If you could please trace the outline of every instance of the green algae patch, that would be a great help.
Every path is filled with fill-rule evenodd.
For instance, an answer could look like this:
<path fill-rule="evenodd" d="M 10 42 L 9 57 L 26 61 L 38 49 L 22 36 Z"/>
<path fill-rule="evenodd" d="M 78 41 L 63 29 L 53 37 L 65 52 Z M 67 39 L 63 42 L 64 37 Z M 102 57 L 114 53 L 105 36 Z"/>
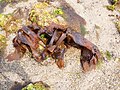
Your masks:
<path fill-rule="evenodd" d="M 30 24 L 30 21 L 25 19 L 23 15 L 17 15 L 23 12 L 19 11 L 19 8 L 14 11 L 13 13 L 10 13 L 10 14 L 0 14 L 0 26 L 2 28 L 2 30 L 5 30 L 6 33 L 16 33 L 22 26 L 24 24 L 24 25 L 27 25 Z M 19 11 L 19 12 L 18 11 Z M 23 23 L 24 22 L 24 23 Z"/>
<path fill-rule="evenodd" d="M 110 5 L 106 6 L 108 10 L 114 11 L 115 9 L 115 5 Z"/>
<path fill-rule="evenodd" d="M 0 34 L 0 50 L 5 48 L 7 44 L 6 43 L 6 37 L 4 35 Z"/>
<path fill-rule="evenodd" d="M 119 10 L 119 5 L 120 1 L 118 0 L 109 0 L 109 1 L 111 5 L 108 5 L 106 6 L 108 10 L 114 11 L 115 9 Z"/>
<path fill-rule="evenodd" d="M 22 90 L 49 90 L 48 87 L 47 87 L 41 83 L 38 82 L 38 83 L 33 84 L 31 83 L 26 86 L 27 87 L 22 88 Z"/>
<path fill-rule="evenodd" d="M 51 5 L 48 5 L 50 4 L 43 2 L 45 3 L 40 3 L 42 2 L 35 4 L 30 12 L 29 16 L 30 14 L 30 18 L 29 18 L 31 22 L 35 22 L 36 23 L 40 26 L 45 27 L 43 26 L 47 26 L 52 22 L 60 24 L 66 24 L 62 16 L 64 13 L 61 8 L 57 8 Z M 59 21 L 62 20 L 62 22 Z"/>
<path fill-rule="evenodd" d="M 120 33 L 120 21 L 117 21 L 115 24 L 116 27 L 119 33 Z"/>

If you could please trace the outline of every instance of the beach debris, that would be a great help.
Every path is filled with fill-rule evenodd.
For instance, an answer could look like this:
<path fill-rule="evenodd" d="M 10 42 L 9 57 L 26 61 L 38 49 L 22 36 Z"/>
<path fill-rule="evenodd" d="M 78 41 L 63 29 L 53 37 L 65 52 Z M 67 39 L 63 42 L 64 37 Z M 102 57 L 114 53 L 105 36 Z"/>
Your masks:
<path fill-rule="evenodd" d="M 83 28 L 86 23 L 84 19 L 75 13 L 75 11 L 67 4 L 62 2 L 61 5 L 63 5 L 59 8 L 54 6 L 54 7 L 48 4 L 49 3 L 42 2 L 44 3 L 39 3 L 34 5 L 29 15 L 29 20 L 30 20 L 32 24 L 23 26 L 23 27 L 18 30 L 16 36 L 13 40 L 13 44 L 15 48 L 15 51 L 9 55 L 7 57 L 8 61 L 17 60 L 19 60 L 25 53 L 27 51 L 31 52 L 32 56 L 37 62 L 41 62 L 45 60 L 48 57 L 52 57 L 55 61 L 57 65 L 59 68 L 63 68 L 65 66 L 64 63 L 64 54 L 68 48 L 73 47 L 77 48 L 81 50 L 81 56 L 80 60 L 82 67 L 84 71 L 88 71 L 95 68 L 99 60 L 101 60 L 101 55 L 99 50 L 96 45 L 95 45 L 83 37 L 85 36 L 81 34 L 83 33 L 80 31 L 82 30 L 81 25 Z"/>
<path fill-rule="evenodd" d="M 97 47 L 92 43 L 86 39 L 79 33 L 72 30 L 71 28 L 62 26 L 55 23 L 51 23 L 48 27 L 42 27 L 44 28 L 37 26 L 39 25 L 33 24 L 28 26 L 24 26 L 20 29 L 18 31 L 16 36 L 13 40 L 13 44 L 15 48 L 15 52 L 11 54 L 7 57 L 9 61 L 10 61 L 14 60 L 19 59 L 23 56 L 27 49 L 28 50 L 32 53 L 32 55 L 35 59 L 36 61 L 41 62 L 46 59 L 47 56 L 51 56 L 52 58 L 56 60 L 56 64 L 57 64 L 59 68 L 63 68 L 64 66 L 64 54 L 67 48 L 71 46 L 75 47 L 76 48 L 81 49 L 81 60 L 80 60 L 84 70 L 86 71 L 90 69 L 89 68 L 90 66 L 94 66 L 94 69 L 98 61 L 101 57 L 100 53 Z M 39 48 L 41 45 L 42 49 Z M 87 69 L 86 67 L 87 64 Z M 40 42 L 42 43 L 39 43 Z"/>

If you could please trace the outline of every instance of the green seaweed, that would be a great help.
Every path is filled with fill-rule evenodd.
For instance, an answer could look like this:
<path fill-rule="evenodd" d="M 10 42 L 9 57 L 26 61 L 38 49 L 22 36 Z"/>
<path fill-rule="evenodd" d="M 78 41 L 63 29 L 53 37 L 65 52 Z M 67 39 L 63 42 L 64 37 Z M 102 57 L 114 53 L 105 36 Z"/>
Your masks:
<path fill-rule="evenodd" d="M 115 22 L 115 25 L 119 33 L 120 33 L 120 21 L 116 21 L 118 22 Z"/>
<path fill-rule="evenodd" d="M 53 11 L 54 16 L 55 15 L 63 15 L 64 13 L 62 9 L 60 8 L 56 9 Z"/>
<path fill-rule="evenodd" d="M 107 60 L 111 60 L 112 56 L 109 51 L 106 51 L 105 53 Z"/>
<path fill-rule="evenodd" d="M 12 14 L 0 14 L 0 27 L 3 27 L 1 28 L 7 32 L 12 33 L 17 31 L 18 29 L 18 25 L 16 25 L 20 22 L 17 20 L 15 20 Z"/>
<path fill-rule="evenodd" d="M 106 6 L 108 10 L 114 11 L 116 8 L 119 1 L 120 0 L 110 0 L 110 1 L 112 5 L 110 5 Z"/>
<path fill-rule="evenodd" d="M 100 51 L 101 55 L 108 60 L 111 60 L 112 56 L 109 51 L 104 51 L 106 52 Z M 103 63 L 103 60 L 98 60 L 98 62 L 97 67 L 100 68 Z"/>
<path fill-rule="evenodd" d="M 5 48 L 7 44 L 6 43 L 6 37 L 4 35 L 0 34 L 0 50 Z"/>
<path fill-rule="evenodd" d="M 41 34 L 40 37 L 42 39 L 43 39 L 47 36 L 45 34 Z"/>
<path fill-rule="evenodd" d="M 45 2 L 43 3 L 40 2 L 36 4 L 32 7 L 32 11 L 31 9 L 29 16 L 30 14 L 30 18 L 29 18 L 31 21 L 36 23 L 40 26 L 45 27 L 43 26 L 47 26 L 52 22 L 57 23 L 61 24 L 60 23 L 57 17 L 58 16 L 63 16 L 64 13 L 62 9 L 61 8 L 57 8 L 52 6 Z M 61 23 L 64 24 L 64 23 L 65 22 Z M 47 9 L 50 8 L 52 9 Z"/>
<path fill-rule="evenodd" d="M 24 21 L 25 25 L 30 24 L 30 21 L 23 18 L 25 17 L 21 15 L 21 18 L 20 16 L 16 16 L 14 15 L 19 15 L 20 13 L 24 13 L 22 11 L 19 13 L 20 12 L 15 12 L 16 10 L 12 13 L 6 14 L 0 14 L 0 28 L 1 26 L 2 30 L 6 30 L 4 31 L 9 34 L 13 33 L 17 33 L 15 32 L 20 29 L 22 27 L 23 23 L 22 23 L 24 19 L 25 23 Z"/>
<path fill-rule="evenodd" d="M 21 89 L 24 90 L 48 90 L 45 86 L 40 83 L 36 83 L 34 84 L 30 83 L 30 84 L 23 88 Z"/>
<path fill-rule="evenodd" d="M 108 10 L 114 11 L 115 9 L 115 5 L 110 5 L 106 6 Z"/>

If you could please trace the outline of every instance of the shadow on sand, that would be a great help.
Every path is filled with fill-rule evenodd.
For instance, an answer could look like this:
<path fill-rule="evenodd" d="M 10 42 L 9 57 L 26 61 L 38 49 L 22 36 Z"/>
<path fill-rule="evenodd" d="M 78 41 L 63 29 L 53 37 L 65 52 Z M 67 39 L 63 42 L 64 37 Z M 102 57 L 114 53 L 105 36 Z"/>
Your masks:
<path fill-rule="evenodd" d="M 11 81 L 8 76 L 4 75 L 4 72 L 8 72 L 17 74 L 21 79 L 23 82 L 30 82 L 29 77 L 28 79 L 28 75 L 24 70 L 22 66 L 20 66 L 20 62 L 19 61 L 15 61 L 10 63 L 5 61 L 4 57 L 3 59 L 3 54 L 4 53 L 0 54 L 0 77 L 2 77 L 2 81 L 0 78 L 0 90 L 11 90 L 9 89 L 14 85 L 18 84 L 16 85 L 20 86 L 16 89 L 11 89 L 12 90 L 21 90 L 20 87 L 23 86 L 19 84 L 22 82 L 18 83 L 18 81 Z"/>

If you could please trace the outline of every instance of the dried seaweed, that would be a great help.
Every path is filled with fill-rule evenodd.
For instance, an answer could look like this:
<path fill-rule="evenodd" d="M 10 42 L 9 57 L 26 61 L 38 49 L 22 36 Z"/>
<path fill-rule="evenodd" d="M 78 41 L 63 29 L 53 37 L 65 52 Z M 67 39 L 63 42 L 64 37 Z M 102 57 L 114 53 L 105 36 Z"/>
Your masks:
<path fill-rule="evenodd" d="M 95 70 L 95 67 L 98 62 L 101 58 L 101 55 L 97 47 L 92 43 L 86 39 L 85 40 L 84 36 L 79 33 L 81 29 L 81 24 L 83 27 L 86 23 L 84 19 L 75 13 L 75 12 L 69 5 L 64 2 L 61 2 L 62 7 L 63 11 L 60 9 L 53 8 L 54 13 L 56 13 L 55 15 L 51 14 L 53 15 L 51 16 L 50 12 L 44 12 L 44 9 L 49 7 L 49 5 L 45 3 L 40 3 L 35 5 L 33 10 L 30 12 L 30 16 L 29 19 L 32 23 L 31 25 L 25 26 L 18 30 L 17 34 L 13 41 L 14 46 L 15 48 L 15 52 L 7 56 L 8 61 L 17 60 L 15 59 L 20 59 L 24 54 L 27 51 L 31 52 L 33 59 L 34 57 L 36 61 L 41 62 L 45 60 L 48 56 L 53 58 L 59 68 L 63 68 L 64 66 L 64 54 L 68 48 L 68 46 L 70 47 L 74 47 L 80 49 L 81 49 L 81 56 L 80 61 L 84 71 L 88 71 L 94 68 Z M 62 20 L 63 23 L 61 24 L 61 20 L 59 23 L 55 21 L 56 19 L 58 20 L 57 16 L 56 14 L 59 14 L 59 15 L 64 14 L 61 12 L 64 12 L 65 16 L 66 16 L 65 21 L 69 22 L 64 24 L 64 20 Z M 38 11 L 34 8 L 41 9 L 41 10 L 42 13 L 38 12 L 35 11 Z M 41 16 L 44 16 L 45 17 L 45 14 L 47 18 L 42 19 L 44 18 Z M 53 16 L 54 18 L 54 20 L 51 19 Z M 47 24 L 47 25 L 45 24 L 46 22 Z M 43 24 L 40 23 L 42 22 Z M 42 50 L 41 48 L 42 46 Z"/>
<path fill-rule="evenodd" d="M 44 60 L 47 56 L 48 55 L 52 57 L 56 60 L 56 63 L 60 69 L 61 68 L 64 67 L 64 63 L 63 58 L 64 60 L 64 54 L 67 48 L 67 44 L 68 45 L 75 47 L 79 49 L 81 49 L 81 63 L 84 70 L 87 71 L 92 67 L 96 68 L 95 67 L 95 66 L 100 58 L 101 58 L 100 53 L 97 47 L 89 41 L 86 39 L 79 33 L 72 30 L 68 27 L 64 27 L 64 26 L 53 23 L 52 24 L 51 26 L 45 27 L 48 30 L 46 31 L 38 32 L 40 31 L 44 29 L 44 28 L 40 27 L 37 32 L 36 34 L 36 30 L 33 27 L 35 26 L 31 25 L 32 27 L 27 26 L 23 26 L 20 30 L 19 29 L 16 37 L 15 37 L 13 41 L 15 49 L 16 49 L 14 53 L 15 54 L 11 54 L 7 57 L 9 61 L 13 60 L 14 59 L 18 59 L 24 54 L 26 50 L 29 50 L 32 54 L 36 61 L 40 62 Z M 40 51 L 38 47 L 39 47 L 39 41 L 42 41 L 47 46 L 45 46 L 43 51 Z M 47 43 L 45 43 L 39 36 L 42 34 L 44 34 L 50 38 L 45 38 L 47 39 Z M 18 56 L 19 55 L 21 56 Z"/>

